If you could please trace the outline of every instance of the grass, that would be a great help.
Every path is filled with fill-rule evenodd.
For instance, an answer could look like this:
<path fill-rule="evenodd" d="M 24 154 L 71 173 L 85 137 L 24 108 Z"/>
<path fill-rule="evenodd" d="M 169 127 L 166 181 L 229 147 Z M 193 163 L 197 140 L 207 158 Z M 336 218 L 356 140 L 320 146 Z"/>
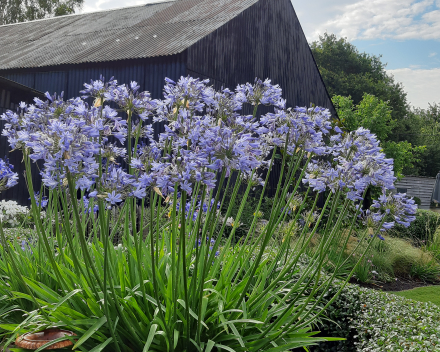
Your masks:
<path fill-rule="evenodd" d="M 434 286 L 430 286 L 417 288 L 409 290 L 396 292 L 391 292 L 393 294 L 417 301 L 424 302 L 431 302 L 439 306 L 440 306 L 440 285 L 436 285 Z"/>

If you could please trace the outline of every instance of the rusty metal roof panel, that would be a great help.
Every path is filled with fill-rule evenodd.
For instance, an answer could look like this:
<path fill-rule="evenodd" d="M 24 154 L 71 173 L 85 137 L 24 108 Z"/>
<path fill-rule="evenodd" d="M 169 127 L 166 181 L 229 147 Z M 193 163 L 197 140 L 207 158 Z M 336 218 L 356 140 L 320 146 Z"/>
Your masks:
<path fill-rule="evenodd" d="M 259 0 L 178 0 L 107 11 L 60 17 L 11 25 L 0 26 L 0 69 L 40 67 L 67 64 L 73 64 L 91 62 L 103 62 L 127 59 L 172 55 L 181 52 L 224 24 L 258 1 Z"/>

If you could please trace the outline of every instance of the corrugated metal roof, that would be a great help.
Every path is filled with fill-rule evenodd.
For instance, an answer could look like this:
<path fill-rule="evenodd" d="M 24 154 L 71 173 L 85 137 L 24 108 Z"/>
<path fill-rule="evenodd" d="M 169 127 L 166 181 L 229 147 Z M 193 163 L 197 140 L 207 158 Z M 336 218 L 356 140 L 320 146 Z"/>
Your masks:
<path fill-rule="evenodd" d="M 10 25 L 0 26 L 0 69 L 40 67 L 64 64 L 73 64 L 91 62 L 100 62 L 170 55 L 179 53 L 224 24 L 259 0 L 178 0 L 107 11 L 59 17 Z"/>

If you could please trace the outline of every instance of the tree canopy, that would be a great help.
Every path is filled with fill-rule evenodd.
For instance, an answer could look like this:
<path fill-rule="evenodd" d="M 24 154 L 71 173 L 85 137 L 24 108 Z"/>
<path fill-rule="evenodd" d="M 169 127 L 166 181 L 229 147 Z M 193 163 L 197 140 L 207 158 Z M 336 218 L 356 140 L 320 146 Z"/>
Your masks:
<path fill-rule="evenodd" d="M 407 130 L 401 133 L 405 139 L 416 145 L 426 145 L 426 151 L 419 162 L 415 164 L 413 168 L 408 173 L 434 177 L 440 170 L 440 104 L 429 104 L 429 108 L 425 109 L 415 108 L 411 110 L 410 116 L 408 122 Z"/>
<path fill-rule="evenodd" d="M 84 1 L 85 0 L 0 0 L 0 25 L 9 24 L 46 18 L 49 17 L 73 14 L 76 10 L 80 9 Z"/>
<path fill-rule="evenodd" d="M 409 108 L 404 90 L 402 84 L 394 82 L 394 78 L 386 73 L 385 68 L 386 65 L 382 63 L 380 56 L 371 55 L 366 53 L 360 53 L 356 47 L 348 42 L 346 38 L 338 38 L 333 34 L 325 33 L 319 40 L 312 43 L 311 48 L 314 57 L 331 98 L 336 95 L 345 96 L 350 96 L 355 104 L 359 104 L 362 100 L 365 93 L 375 96 L 381 100 L 388 103 L 391 108 L 391 113 L 392 119 L 396 121 L 395 129 L 401 129 L 405 119 L 408 114 Z M 390 139 L 395 139 L 391 135 Z"/>
<path fill-rule="evenodd" d="M 355 130 L 360 127 L 366 128 L 376 135 L 381 142 L 381 145 L 387 157 L 394 159 L 394 169 L 397 177 L 402 177 L 405 170 L 411 170 L 417 165 L 425 151 L 425 146 L 414 146 L 406 140 L 397 142 L 389 139 L 389 135 L 391 134 L 396 123 L 392 118 L 391 114 L 392 110 L 388 103 L 370 94 L 365 94 L 357 106 L 350 97 L 345 97 L 337 95 L 332 98 L 333 103 L 336 109 L 342 125 L 350 131 Z"/>

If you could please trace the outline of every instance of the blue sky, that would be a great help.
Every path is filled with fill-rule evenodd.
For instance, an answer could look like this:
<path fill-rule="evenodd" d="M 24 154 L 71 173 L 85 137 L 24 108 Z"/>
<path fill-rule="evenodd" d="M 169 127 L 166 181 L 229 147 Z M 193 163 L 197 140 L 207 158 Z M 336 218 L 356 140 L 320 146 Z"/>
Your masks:
<path fill-rule="evenodd" d="M 309 42 L 318 39 L 319 35 L 325 32 L 333 33 L 340 37 L 345 37 L 362 52 L 377 55 L 382 55 L 382 62 L 387 63 L 386 70 L 394 76 L 395 80 L 402 83 L 407 93 L 408 100 L 412 106 L 426 108 L 429 103 L 440 102 L 440 0 L 311 0 L 307 2 L 300 0 L 291 0 Z"/>
<path fill-rule="evenodd" d="M 416 107 L 427 108 L 429 103 L 440 102 L 440 0 L 292 0 L 292 2 L 306 36 L 309 42 L 315 40 L 326 31 L 346 38 L 362 52 L 377 55 L 382 55 L 382 62 L 387 63 L 387 71 L 394 76 L 395 80 L 403 84 L 410 104 Z M 138 5 L 150 2 L 157 2 L 153 0 L 125 0 L 122 4 L 121 0 L 85 0 L 82 12 L 96 11 L 124 6 Z"/>

